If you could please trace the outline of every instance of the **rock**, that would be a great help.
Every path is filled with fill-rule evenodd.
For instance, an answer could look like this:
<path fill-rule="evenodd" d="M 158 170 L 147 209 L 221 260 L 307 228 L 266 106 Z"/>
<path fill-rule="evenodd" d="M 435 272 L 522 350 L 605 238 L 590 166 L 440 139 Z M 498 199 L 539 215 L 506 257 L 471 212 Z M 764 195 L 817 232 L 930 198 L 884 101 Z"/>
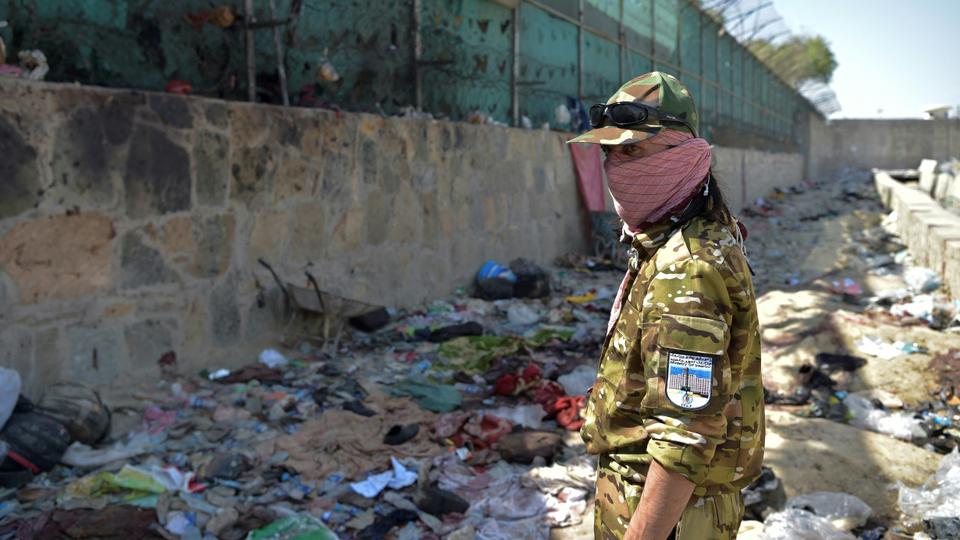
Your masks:
<path fill-rule="evenodd" d="M 229 508 L 222 509 L 209 520 L 206 525 L 206 532 L 218 537 L 224 530 L 229 528 L 235 524 L 239 519 L 239 513 L 234 507 L 227 507 Z"/>
<path fill-rule="evenodd" d="M 212 459 L 201 469 L 200 474 L 201 478 L 212 479 L 217 478 L 231 480 L 235 480 L 241 476 L 244 472 L 250 468 L 250 462 L 248 458 L 242 454 L 221 452 L 214 455 Z"/>
<path fill-rule="evenodd" d="M 899 481 L 913 487 L 922 484 L 938 467 L 941 455 L 885 435 L 861 430 L 848 425 L 821 419 L 799 417 L 785 412 L 771 410 L 766 412 L 766 447 L 764 463 L 772 469 L 783 484 L 788 497 L 816 491 L 854 493 L 870 506 L 878 519 L 895 519 L 899 514 L 896 491 L 887 490 L 888 485 Z"/>
<path fill-rule="evenodd" d="M 445 490 L 428 486 L 422 489 L 417 490 L 414 496 L 414 503 L 422 510 L 430 514 L 437 516 L 441 516 L 445 514 L 454 512 L 459 513 L 466 513 L 470 506 L 469 502 L 452 492 Z"/>
<path fill-rule="evenodd" d="M 111 268 L 113 263 L 113 241 L 116 235 L 112 218 L 95 212 L 82 214 L 57 216 L 20 223 L 0 238 L 0 267 L 13 283 L 11 290 L 19 290 L 20 302 L 30 304 L 53 300 L 63 300 L 81 297 L 95 292 L 111 284 L 114 279 Z M 0 200 L 4 189 L 0 188 Z"/>
<path fill-rule="evenodd" d="M 496 447 L 504 459 L 511 462 L 529 464 L 538 456 L 551 462 L 555 452 L 560 446 L 562 442 L 561 436 L 557 433 L 540 431 L 526 431 L 528 432 L 510 433 L 499 440 Z"/>
<path fill-rule="evenodd" d="M 129 154 L 124 178 L 126 214 L 134 219 L 186 210 L 190 208 L 191 198 L 191 177 L 189 168 L 190 158 L 184 148 L 170 140 L 164 132 L 152 127 L 140 125 L 135 128 L 130 144 Z"/>

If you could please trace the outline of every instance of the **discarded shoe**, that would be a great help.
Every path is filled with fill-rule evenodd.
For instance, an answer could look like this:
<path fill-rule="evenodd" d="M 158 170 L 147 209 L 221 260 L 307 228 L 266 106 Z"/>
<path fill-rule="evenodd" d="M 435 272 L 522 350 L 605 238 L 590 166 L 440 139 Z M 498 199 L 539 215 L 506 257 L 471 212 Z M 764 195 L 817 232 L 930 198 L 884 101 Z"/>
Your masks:
<path fill-rule="evenodd" d="M 417 435 L 420 428 L 419 424 L 409 424 L 404 426 L 399 424 L 391 427 L 389 431 L 385 434 L 383 442 L 389 445 L 397 445 L 405 443 Z"/>

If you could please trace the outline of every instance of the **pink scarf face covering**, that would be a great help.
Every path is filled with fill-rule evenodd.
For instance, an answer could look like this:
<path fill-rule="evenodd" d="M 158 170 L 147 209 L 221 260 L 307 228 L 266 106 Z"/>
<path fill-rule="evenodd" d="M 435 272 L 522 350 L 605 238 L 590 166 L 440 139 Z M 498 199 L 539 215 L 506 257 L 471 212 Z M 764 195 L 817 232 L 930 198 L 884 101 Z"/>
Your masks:
<path fill-rule="evenodd" d="M 614 200 L 616 212 L 631 232 L 636 233 L 646 225 L 656 223 L 682 208 L 705 183 L 712 155 L 708 144 L 703 138 L 694 138 L 691 134 L 669 129 L 664 130 L 647 140 L 653 143 L 667 144 L 673 147 L 642 157 L 634 157 L 619 153 L 609 153 L 604 164 L 610 192 Z"/>

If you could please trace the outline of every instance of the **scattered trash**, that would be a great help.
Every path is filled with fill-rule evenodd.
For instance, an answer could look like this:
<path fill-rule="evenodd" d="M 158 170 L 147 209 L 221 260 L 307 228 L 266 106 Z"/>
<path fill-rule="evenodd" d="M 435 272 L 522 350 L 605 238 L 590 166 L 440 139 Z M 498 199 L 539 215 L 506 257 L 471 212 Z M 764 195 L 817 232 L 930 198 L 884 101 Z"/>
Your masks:
<path fill-rule="evenodd" d="M 588 366 L 579 366 L 569 373 L 560 376 L 556 379 L 563 387 L 567 395 L 585 395 L 595 382 L 596 376 L 596 368 Z"/>
<path fill-rule="evenodd" d="M 908 287 L 914 294 L 920 294 L 932 292 L 941 287 L 941 280 L 938 274 L 934 271 L 928 268 L 914 266 L 905 270 L 903 276 Z"/>
<path fill-rule="evenodd" d="M 427 382 L 422 380 L 408 379 L 383 388 L 387 393 L 397 396 L 410 396 L 424 409 L 436 412 L 449 412 L 456 409 L 462 404 L 463 398 L 459 391 L 453 386 Z"/>
<path fill-rule="evenodd" d="M 856 341 L 857 348 L 865 354 L 888 360 L 901 356 L 906 352 L 895 344 L 889 343 L 878 337 L 864 337 Z"/>
<path fill-rule="evenodd" d="M 955 449 L 951 453 L 943 457 L 936 472 L 919 488 L 912 488 L 900 485 L 898 502 L 900 509 L 904 514 L 917 518 L 929 519 L 940 518 L 960 518 L 960 449 Z"/>
<path fill-rule="evenodd" d="M 521 303 L 517 303 L 510 306 L 508 310 L 508 319 L 511 324 L 522 326 L 527 326 L 535 324 L 540 320 L 540 316 L 532 309 L 525 304 Z"/>
<path fill-rule="evenodd" d="M 868 519 L 872 514 L 872 509 L 860 499 L 852 495 L 843 493 L 823 492 L 814 492 L 794 497 L 787 501 L 786 508 L 806 510 L 830 521 L 834 527 L 841 530 L 848 531 L 861 527 L 866 524 Z"/>
<path fill-rule="evenodd" d="M 287 365 L 289 361 L 283 354 L 273 349 L 266 349 L 260 353 L 259 359 L 260 363 L 265 365 L 268 367 L 273 369 Z"/>
<path fill-rule="evenodd" d="M 517 282 L 517 276 L 508 268 L 494 261 L 488 260 L 481 268 L 478 272 L 476 278 L 477 296 L 484 299 L 493 300 L 512 298 L 514 294 L 514 287 Z"/>
<path fill-rule="evenodd" d="M 875 408 L 869 400 L 856 394 L 849 394 L 843 401 L 849 412 L 851 424 L 860 428 L 887 434 L 897 438 L 909 441 L 914 438 L 921 438 L 926 436 L 921 419 L 916 418 L 911 414 L 903 412 L 892 412 Z"/>
<path fill-rule="evenodd" d="M 57 420 L 67 428 L 72 439 L 88 445 L 96 444 L 105 436 L 110 427 L 111 414 L 109 410 L 102 402 L 100 396 L 93 388 L 76 382 L 70 383 L 56 383 L 46 387 L 42 397 L 37 404 L 37 410 Z"/>
<path fill-rule="evenodd" d="M 360 482 L 351 483 L 350 486 L 356 493 L 368 498 L 374 498 L 384 489 L 388 487 L 392 489 L 401 489 L 411 485 L 417 481 L 417 473 L 408 470 L 399 462 L 395 458 L 391 457 L 392 470 L 373 475 Z"/>
<path fill-rule="evenodd" d="M 849 278 L 845 278 L 841 281 L 832 281 L 831 289 L 834 293 L 852 296 L 859 296 L 863 294 L 863 290 L 861 286 L 853 280 Z"/>
<path fill-rule="evenodd" d="M 14 370 L 0 367 L 0 428 L 1 430 L 13 412 L 19 398 L 21 389 L 21 379 L 18 372 Z"/>
<path fill-rule="evenodd" d="M 848 532 L 838 529 L 828 520 L 805 510 L 794 508 L 775 513 L 769 516 L 764 523 L 763 534 L 764 540 L 856 540 L 856 537 Z"/>

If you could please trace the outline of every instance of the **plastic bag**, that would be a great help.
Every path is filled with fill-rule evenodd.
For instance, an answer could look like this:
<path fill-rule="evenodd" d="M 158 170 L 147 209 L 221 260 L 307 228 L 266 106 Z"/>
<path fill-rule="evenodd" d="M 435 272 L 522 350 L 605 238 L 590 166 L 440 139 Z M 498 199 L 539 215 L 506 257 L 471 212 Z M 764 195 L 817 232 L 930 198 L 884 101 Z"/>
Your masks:
<path fill-rule="evenodd" d="M 535 310 L 523 303 L 517 303 L 510 306 L 508 310 L 508 319 L 510 323 L 515 325 L 524 326 L 535 324 L 540 320 L 540 316 Z"/>
<path fill-rule="evenodd" d="M 21 379 L 18 372 L 14 370 L 4 368 L 0 368 L 0 428 L 1 430 L 12 413 L 20 395 L 21 387 Z"/>
<path fill-rule="evenodd" d="M 931 269 L 917 266 L 909 268 L 904 271 L 903 277 L 909 289 L 915 293 L 928 293 L 937 290 L 941 285 L 941 280 L 938 274 Z"/>
<path fill-rule="evenodd" d="M 902 512 L 907 515 L 919 518 L 954 517 L 960 517 L 960 448 L 955 448 L 951 453 L 943 457 L 937 471 L 918 489 L 909 488 L 901 485 L 899 490 L 898 503 Z"/>
<path fill-rule="evenodd" d="M 914 418 L 911 414 L 903 412 L 893 412 L 874 408 L 870 400 L 856 394 L 849 394 L 843 401 L 851 416 L 850 423 L 859 428 L 886 434 L 902 440 L 908 440 L 925 437 L 926 433 L 923 428 L 921 419 Z"/>
<path fill-rule="evenodd" d="M 590 387 L 594 384 L 596 377 L 596 368 L 589 366 L 579 366 L 569 373 L 558 377 L 558 381 L 564 388 L 567 394 L 572 396 L 581 395 L 585 395 Z"/>
<path fill-rule="evenodd" d="M 830 521 L 805 510 L 795 509 L 788 509 L 770 515 L 764 523 L 764 540 L 857 540 L 854 536 L 846 531 L 842 531 L 833 526 Z"/>
<path fill-rule="evenodd" d="M 856 496 L 843 493 L 829 492 L 814 492 L 791 498 L 787 503 L 787 508 L 800 509 L 811 511 L 818 516 L 828 519 L 838 529 L 849 531 L 865 524 L 872 513 L 870 506 Z"/>
<path fill-rule="evenodd" d="M 270 368 L 276 368 L 287 365 L 289 361 L 283 354 L 273 349 L 266 349 L 260 353 L 259 362 Z"/>

